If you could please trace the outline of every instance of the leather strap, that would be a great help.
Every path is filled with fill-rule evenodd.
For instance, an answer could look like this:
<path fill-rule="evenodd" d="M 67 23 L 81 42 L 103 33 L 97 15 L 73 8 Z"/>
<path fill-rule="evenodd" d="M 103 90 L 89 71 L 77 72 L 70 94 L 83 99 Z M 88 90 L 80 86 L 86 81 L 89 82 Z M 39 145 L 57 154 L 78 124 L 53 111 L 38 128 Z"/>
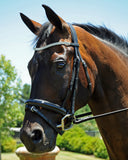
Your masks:
<path fill-rule="evenodd" d="M 56 43 L 52 43 L 48 45 L 38 48 L 34 48 L 35 51 L 39 51 L 47 49 L 52 47 L 61 45 L 70 46 L 79 46 L 79 44 L 78 43 L 74 43 L 64 42 L 54 42 Z"/>
<path fill-rule="evenodd" d="M 67 112 L 65 109 L 58 105 L 47 101 L 46 100 L 36 99 L 30 99 L 25 102 L 27 106 L 28 105 L 40 107 L 43 109 L 43 108 L 49 110 L 56 112 L 60 114 L 65 115 Z"/>
<path fill-rule="evenodd" d="M 35 113 L 39 116 L 44 120 L 45 120 L 45 122 L 49 125 L 57 132 L 61 135 L 65 132 L 57 128 L 55 124 L 54 124 L 42 113 L 34 106 L 32 106 L 26 105 L 26 110 L 30 110 L 30 111 Z"/>

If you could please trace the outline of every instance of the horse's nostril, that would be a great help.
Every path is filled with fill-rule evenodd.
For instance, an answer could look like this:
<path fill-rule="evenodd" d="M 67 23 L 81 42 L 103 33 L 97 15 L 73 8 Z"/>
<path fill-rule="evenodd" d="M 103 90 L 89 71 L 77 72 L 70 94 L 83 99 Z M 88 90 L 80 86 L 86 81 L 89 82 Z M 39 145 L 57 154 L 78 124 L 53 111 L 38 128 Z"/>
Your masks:
<path fill-rule="evenodd" d="M 40 143 L 41 142 L 43 138 L 42 131 L 38 129 L 34 130 L 33 131 L 31 137 L 33 142 L 36 143 Z"/>

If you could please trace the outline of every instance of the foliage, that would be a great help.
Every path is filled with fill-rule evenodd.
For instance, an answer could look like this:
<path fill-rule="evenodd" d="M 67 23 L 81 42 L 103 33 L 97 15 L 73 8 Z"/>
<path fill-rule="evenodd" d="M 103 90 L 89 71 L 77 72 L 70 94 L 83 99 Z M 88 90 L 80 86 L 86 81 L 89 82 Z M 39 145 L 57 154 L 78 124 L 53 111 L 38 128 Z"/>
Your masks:
<path fill-rule="evenodd" d="M 104 144 L 103 141 L 98 141 L 96 145 L 96 150 L 95 148 L 94 155 L 97 157 L 106 159 L 107 157 L 108 159 L 108 154 Z"/>
<path fill-rule="evenodd" d="M 7 137 L 9 138 L 4 139 L 2 142 L 1 148 L 3 153 L 6 152 L 6 153 L 9 152 L 14 152 L 16 149 L 16 140 L 15 140 L 11 137 Z"/>
<path fill-rule="evenodd" d="M 91 131 L 98 130 L 97 124 L 96 124 L 95 120 L 92 120 L 88 121 L 86 123 L 82 123 L 78 125 L 80 127 L 87 131 Z M 82 108 L 77 111 L 76 111 L 75 115 L 76 113 L 76 115 L 85 113 L 90 112 L 91 112 L 90 108 L 87 104 L 86 106 Z"/>
<path fill-rule="evenodd" d="M 23 143 L 19 143 L 17 144 L 16 145 L 16 149 L 20 147 L 23 147 L 25 145 Z"/>
<path fill-rule="evenodd" d="M 20 104 L 24 107 L 21 107 L 21 111 L 23 115 L 25 114 L 25 110 L 24 105 L 26 100 L 29 99 L 30 93 L 30 85 L 28 84 L 24 84 L 21 90 L 21 98 L 18 100 L 20 100 Z M 21 126 L 23 122 L 22 119 L 21 120 L 17 120 L 17 127 L 20 127 Z"/>
<path fill-rule="evenodd" d="M 84 139 L 83 137 L 82 140 L 83 146 L 82 144 L 80 152 L 83 153 L 90 155 L 93 154 L 96 148 L 96 145 L 99 140 L 99 138 L 91 137 L 86 135 Z"/>
<path fill-rule="evenodd" d="M 108 156 L 107 151 L 104 144 L 102 140 L 96 137 L 92 137 L 87 135 L 83 129 L 77 126 L 76 128 L 76 126 L 74 127 L 68 131 L 67 131 L 62 135 L 64 136 L 59 136 L 58 134 L 57 140 L 57 144 L 61 149 L 69 151 L 77 152 L 86 154 L 91 155 L 95 155 L 97 157 L 103 158 L 107 158 Z"/>
<path fill-rule="evenodd" d="M 57 140 L 57 145 L 62 149 L 64 149 L 70 151 L 75 151 L 79 152 L 80 150 L 79 151 L 80 145 L 81 145 L 80 140 L 79 138 L 83 136 L 85 133 L 83 129 L 78 127 L 74 127 L 74 128 L 67 131 L 63 134 L 63 136 L 58 135 Z M 73 144 L 75 143 L 78 145 Z"/>
<path fill-rule="evenodd" d="M 23 103 L 24 105 L 24 103 L 28 98 L 29 100 L 30 92 L 30 85 L 28 84 L 24 84 L 22 89 L 21 92 L 22 92 L 21 95 L 21 101 L 20 99 L 21 105 Z"/>
<path fill-rule="evenodd" d="M 11 133 L 10 128 L 15 126 L 17 125 L 17 121 L 21 121 L 23 119 L 23 115 L 21 111 L 21 105 L 19 105 L 19 100 L 21 97 L 21 80 L 18 78 L 15 67 L 10 64 L 12 63 L 8 60 L 6 60 L 4 55 L 1 55 L 0 58 L 0 132 L 0 139 L 4 139 Z"/>

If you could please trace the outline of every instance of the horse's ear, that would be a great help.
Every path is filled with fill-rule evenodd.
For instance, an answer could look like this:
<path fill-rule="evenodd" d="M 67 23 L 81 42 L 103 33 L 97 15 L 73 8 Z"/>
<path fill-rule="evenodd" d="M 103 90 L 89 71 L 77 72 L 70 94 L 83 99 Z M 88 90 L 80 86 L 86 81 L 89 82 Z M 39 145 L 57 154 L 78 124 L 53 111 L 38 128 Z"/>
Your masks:
<path fill-rule="evenodd" d="M 30 19 L 22 13 L 20 13 L 20 15 L 23 21 L 27 26 L 34 34 L 38 35 L 40 29 L 42 25 L 39 23 L 35 21 Z"/>
<path fill-rule="evenodd" d="M 42 5 L 45 10 L 46 14 L 48 19 L 53 25 L 61 30 L 63 29 L 63 24 L 64 20 L 61 19 L 63 18 L 61 18 L 49 7 L 45 5 Z"/>

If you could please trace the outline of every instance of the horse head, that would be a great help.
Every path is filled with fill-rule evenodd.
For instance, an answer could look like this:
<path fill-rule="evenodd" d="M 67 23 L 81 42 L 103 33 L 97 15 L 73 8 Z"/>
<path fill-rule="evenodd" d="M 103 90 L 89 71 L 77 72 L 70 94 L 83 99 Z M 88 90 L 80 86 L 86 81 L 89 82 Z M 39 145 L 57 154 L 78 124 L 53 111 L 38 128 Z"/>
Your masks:
<path fill-rule="evenodd" d="M 69 127 L 71 123 L 69 119 L 73 119 L 73 114 L 67 114 L 74 112 L 70 106 L 71 105 L 70 98 L 72 94 L 76 94 L 73 96 L 76 97 L 76 101 L 74 105 L 76 106 L 75 110 L 81 107 L 85 104 L 89 94 L 87 93 L 89 92 L 87 88 L 89 82 L 85 79 L 83 83 L 79 81 L 79 89 L 84 87 L 81 92 L 78 92 L 77 82 L 75 82 L 79 75 L 79 70 L 77 73 L 77 78 L 74 74 L 77 65 L 81 66 L 81 64 L 74 64 L 75 46 L 78 47 L 78 43 L 72 43 L 72 37 L 71 30 L 68 24 L 51 9 L 43 4 L 49 22 L 43 24 L 43 25 L 30 19 L 21 13 L 21 17 L 24 22 L 31 31 L 36 35 L 36 39 L 37 43 L 34 55 L 28 64 L 28 68 L 31 78 L 32 85 L 31 88 L 30 100 L 27 101 L 26 107 L 26 111 L 22 129 L 21 128 L 20 136 L 22 141 L 30 152 L 46 152 L 51 150 L 55 147 L 56 141 L 56 137 L 58 132 L 62 134 L 61 130 L 64 130 L 64 125 L 59 132 L 58 127 L 61 122 L 63 118 L 64 123 L 70 122 Z M 33 110 L 33 106 L 35 103 L 37 107 L 38 105 L 38 110 Z M 73 87 L 75 87 L 75 93 L 71 92 Z M 80 68 L 80 72 L 84 74 L 84 70 Z M 82 94 L 86 95 L 86 98 L 83 98 Z M 50 108 L 51 104 L 54 108 Z M 78 98 L 79 96 L 79 106 L 78 103 Z M 58 110 L 56 112 L 55 108 Z"/>

